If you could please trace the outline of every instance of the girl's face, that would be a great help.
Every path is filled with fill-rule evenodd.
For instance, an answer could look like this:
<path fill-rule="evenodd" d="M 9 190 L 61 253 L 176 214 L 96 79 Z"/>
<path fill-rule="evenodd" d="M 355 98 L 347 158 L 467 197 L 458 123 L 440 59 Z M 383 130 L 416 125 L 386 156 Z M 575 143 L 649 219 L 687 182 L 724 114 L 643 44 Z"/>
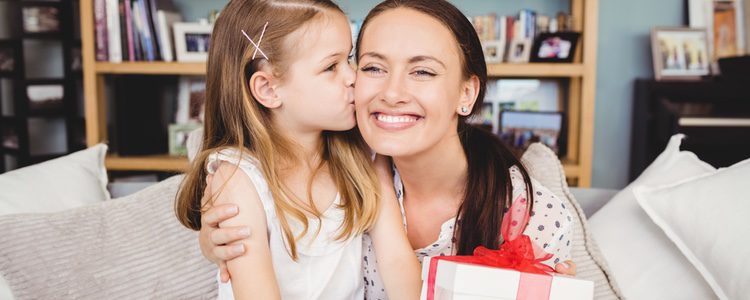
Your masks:
<path fill-rule="evenodd" d="M 323 15 L 297 30 L 287 38 L 285 47 L 292 50 L 289 54 L 292 60 L 286 73 L 282 75 L 283 80 L 276 89 L 282 104 L 277 115 L 280 122 L 298 132 L 323 131 L 345 131 L 353 128 L 356 123 L 354 115 L 353 86 L 356 74 L 348 62 L 352 46 L 350 26 L 344 15 L 338 12 L 325 12 Z"/>
<path fill-rule="evenodd" d="M 411 156 L 431 148 L 441 142 L 457 136 L 458 108 L 464 82 L 458 44 L 449 29 L 432 17 L 411 9 L 399 8 L 384 12 L 371 20 L 362 36 L 355 94 L 358 126 L 364 138 L 373 150 L 381 154 L 397 157 Z"/>

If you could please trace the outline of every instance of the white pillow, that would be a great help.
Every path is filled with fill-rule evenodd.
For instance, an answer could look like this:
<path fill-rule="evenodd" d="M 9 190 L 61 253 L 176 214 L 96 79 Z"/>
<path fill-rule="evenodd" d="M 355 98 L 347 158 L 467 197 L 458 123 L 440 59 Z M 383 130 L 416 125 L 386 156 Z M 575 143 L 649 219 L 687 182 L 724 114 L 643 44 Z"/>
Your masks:
<path fill-rule="evenodd" d="M 103 144 L 99 144 L 88 149 L 35 165 L 19 169 L 0 175 L 0 215 L 23 213 L 39 213 L 54 212 L 95 203 L 109 199 L 109 194 L 106 189 L 108 179 L 104 162 L 107 146 Z"/>
<path fill-rule="evenodd" d="M 720 299 L 746 299 L 750 294 L 750 241 L 750 226 L 747 222 L 747 218 L 750 213 L 750 198 L 745 188 L 750 181 L 750 158 L 725 169 L 721 169 L 713 174 L 704 174 L 679 183 L 656 188 L 650 187 L 638 187 L 634 191 L 640 205 L 656 224 L 660 227 L 702 275 Z"/>
<path fill-rule="evenodd" d="M 632 183 L 617 195 L 606 205 L 589 219 L 591 232 L 617 281 L 623 295 L 629 299 L 711 299 L 716 297 L 707 283 L 679 250 L 650 219 L 637 203 L 633 189 L 639 186 L 650 185 L 660 185 L 672 183 L 699 175 L 714 173 L 715 169 L 699 159 L 694 153 L 679 150 L 684 135 L 675 135 L 670 140 L 664 152 Z"/>

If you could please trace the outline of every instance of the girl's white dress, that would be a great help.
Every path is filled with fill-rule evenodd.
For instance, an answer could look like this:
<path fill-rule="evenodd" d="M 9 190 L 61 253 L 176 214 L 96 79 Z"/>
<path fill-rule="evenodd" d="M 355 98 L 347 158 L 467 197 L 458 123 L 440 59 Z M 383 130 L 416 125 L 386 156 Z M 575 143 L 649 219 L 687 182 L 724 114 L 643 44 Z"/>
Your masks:
<path fill-rule="evenodd" d="M 307 234 L 297 242 L 298 260 L 294 261 L 289 254 L 287 245 L 274 206 L 274 202 L 267 183 L 261 171 L 261 166 L 256 159 L 246 154 L 240 155 L 239 151 L 226 149 L 210 155 L 207 167 L 209 174 L 214 174 L 222 161 L 235 165 L 239 165 L 239 169 L 251 180 L 255 187 L 265 212 L 269 243 L 275 275 L 281 292 L 282 299 L 364 299 L 362 255 L 362 234 L 343 241 L 334 239 L 344 219 L 344 211 L 337 206 L 341 203 L 338 194 L 333 204 L 323 213 L 322 224 L 319 234 L 314 234 L 320 224 L 316 219 L 309 219 L 310 227 Z M 222 300 L 234 299 L 231 283 L 222 283 L 217 279 L 219 285 L 218 298 Z M 293 232 L 301 232 L 302 224 L 289 218 Z"/>

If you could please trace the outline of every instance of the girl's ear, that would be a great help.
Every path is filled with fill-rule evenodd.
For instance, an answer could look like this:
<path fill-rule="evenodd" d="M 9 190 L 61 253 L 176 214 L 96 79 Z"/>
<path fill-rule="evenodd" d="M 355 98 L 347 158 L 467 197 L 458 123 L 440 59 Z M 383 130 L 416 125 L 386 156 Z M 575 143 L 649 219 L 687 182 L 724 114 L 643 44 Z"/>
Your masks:
<path fill-rule="evenodd" d="M 271 73 L 263 71 L 257 71 L 250 77 L 249 85 L 251 93 L 254 99 L 267 108 L 272 109 L 280 107 L 282 102 L 276 91 L 276 87 L 274 86 L 275 78 Z"/>
<path fill-rule="evenodd" d="M 458 114 L 465 116 L 469 115 L 477 99 L 479 93 L 480 87 L 480 82 L 478 76 L 473 76 L 463 83 L 459 101 L 457 109 Z"/>

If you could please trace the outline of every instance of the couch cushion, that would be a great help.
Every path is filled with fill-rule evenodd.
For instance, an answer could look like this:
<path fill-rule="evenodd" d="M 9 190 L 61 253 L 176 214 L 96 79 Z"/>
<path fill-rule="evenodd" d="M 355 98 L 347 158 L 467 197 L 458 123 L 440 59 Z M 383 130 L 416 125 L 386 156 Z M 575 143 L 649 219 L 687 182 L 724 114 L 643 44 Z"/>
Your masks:
<path fill-rule="evenodd" d="M 744 256 L 750 252 L 750 228 L 747 224 L 747 215 L 750 209 L 747 193 L 742 187 L 750 178 L 750 158 L 730 167 L 662 187 L 639 187 L 634 190 L 638 202 L 644 210 L 701 274 L 720 299 L 742 299 L 750 296 L 750 260 Z"/>
<path fill-rule="evenodd" d="M 174 199 L 183 176 L 175 176 L 131 196 L 57 213 L 12 215 L 0 217 L 0 227 L 5 231 L 0 237 L 0 271 L 9 283 L 16 299 L 211 299 L 216 297 L 216 267 L 202 257 L 198 244 L 197 233 L 183 227 L 174 217 Z"/>
<path fill-rule="evenodd" d="M 660 229 L 651 220 L 638 204 L 633 193 L 634 188 L 641 186 L 661 185 L 679 181 L 693 176 L 715 172 L 714 168 L 702 161 L 693 153 L 679 150 L 684 135 L 677 135 L 672 137 L 666 148 L 646 170 L 632 183 L 615 196 L 612 200 L 591 217 L 590 222 L 592 232 L 611 268 L 625 297 L 631 299 L 711 299 L 716 298 L 710 287 L 697 271 Z"/>
<path fill-rule="evenodd" d="M 607 265 L 590 234 L 585 213 L 569 190 L 563 168 L 557 156 L 552 150 L 540 143 L 535 143 L 528 147 L 521 160 L 531 176 L 566 202 L 567 206 L 574 218 L 572 258 L 577 267 L 577 278 L 593 281 L 595 285 L 594 299 L 616 299 L 621 298 L 615 282 Z"/>

